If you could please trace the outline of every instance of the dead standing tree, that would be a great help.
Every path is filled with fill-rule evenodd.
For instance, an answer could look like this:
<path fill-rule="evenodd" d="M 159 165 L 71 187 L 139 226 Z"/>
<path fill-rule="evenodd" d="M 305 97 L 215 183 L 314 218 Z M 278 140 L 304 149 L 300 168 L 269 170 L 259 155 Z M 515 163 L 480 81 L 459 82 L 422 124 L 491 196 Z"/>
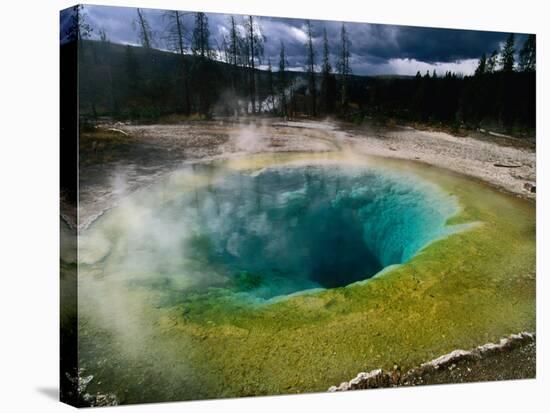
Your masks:
<path fill-rule="evenodd" d="M 249 91 L 251 102 L 251 112 L 255 114 L 256 110 L 257 91 L 256 84 L 256 62 L 261 63 L 260 59 L 263 55 L 264 47 L 263 47 L 265 38 L 262 33 L 259 25 L 254 20 L 253 16 L 249 16 L 245 21 L 246 37 L 246 43 L 249 73 Z"/>
<path fill-rule="evenodd" d="M 84 5 L 77 5 L 72 7 L 71 14 L 71 21 L 65 33 L 66 37 L 68 41 L 74 41 L 78 42 L 78 46 L 79 48 L 83 46 L 83 40 L 89 38 L 93 30 L 91 26 L 87 21 L 87 16 L 84 10 Z"/>
<path fill-rule="evenodd" d="M 137 17 L 133 23 L 134 28 L 137 32 L 139 41 L 145 52 L 145 57 L 149 60 L 149 64 L 145 64 L 143 67 L 143 74 L 141 87 L 143 88 L 144 93 L 150 101 L 152 108 L 157 108 L 161 103 L 161 98 L 158 93 L 159 75 L 156 64 L 155 56 L 152 49 L 155 43 L 154 34 L 148 21 L 144 11 L 137 7 Z"/>
<path fill-rule="evenodd" d="M 212 51 L 210 44 L 210 34 L 208 22 L 208 18 L 205 13 L 199 12 L 195 14 L 195 25 L 192 36 L 192 49 L 193 53 L 202 59 L 207 59 L 211 57 Z"/>
<path fill-rule="evenodd" d="M 342 24 L 341 31 L 341 39 L 340 50 L 337 68 L 340 77 L 341 97 L 341 109 L 343 113 L 346 113 L 348 108 L 348 81 L 349 77 L 352 73 L 350 65 L 350 42 L 348 34 L 346 29 L 345 24 Z"/>
<path fill-rule="evenodd" d="M 195 26 L 192 35 L 192 52 L 196 58 L 193 65 L 193 76 L 195 88 L 197 89 L 198 105 L 198 110 L 200 114 L 209 116 L 210 106 L 210 93 L 209 86 L 212 81 L 210 60 L 212 57 L 212 50 L 210 44 L 210 34 L 208 22 L 208 18 L 205 13 L 199 12 L 195 14 Z"/>
<path fill-rule="evenodd" d="M 237 81 L 237 77 L 239 61 L 239 50 L 241 50 L 242 38 L 238 31 L 236 23 L 234 16 L 230 16 L 230 29 L 228 47 L 228 52 L 229 62 L 232 68 L 231 79 L 232 92 L 236 95 Z"/>
<path fill-rule="evenodd" d="M 328 37 L 326 28 L 323 29 L 323 54 L 321 68 L 321 84 L 320 109 L 323 114 L 326 115 L 332 112 L 334 107 L 335 93 L 336 88 L 334 75 L 332 73 L 332 67 L 330 61 L 330 54 Z"/>
<path fill-rule="evenodd" d="M 138 17 L 137 17 L 135 24 L 137 27 L 139 39 L 141 44 L 144 49 L 151 49 L 153 44 L 153 33 L 149 24 L 144 15 L 143 11 L 138 7 L 137 12 Z"/>
<path fill-rule="evenodd" d="M 306 69 L 308 81 L 309 110 L 310 115 L 315 117 L 317 112 L 316 110 L 317 104 L 316 76 L 315 67 L 315 51 L 313 45 L 313 31 L 312 26 L 310 20 L 306 20 L 306 29 L 307 39 L 306 48 L 307 58 Z"/>
<path fill-rule="evenodd" d="M 280 53 L 279 65 L 278 76 L 278 86 L 280 105 L 280 112 L 283 117 L 287 117 L 288 113 L 286 90 L 288 86 L 288 75 L 286 72 L 286 68 L 288 63 L 286 59 L 285 50 L 285 45 L 281 40 Z"/>
<path fill-rule="evenodd" d="M 167 43 L 169 48 L 179 55 L 180 98 L 183 100 L 183 110 L 186 115 L 189 115 L 190 111 L 190 100 L 189 77 L 186 59 L 185 56 L 187 49 L 185 42 L 186 31 L 183 22 L 184 13 L 177 11 L 167 11 L 163 16 L 166 21 Z"/>
<path fill-rule="evenodd" d="M 228 21 L 229 25 L 229 33 L 223 36 L 222 43 L 222 49 L 224 60 L 230 67 L 229 74 L 231 89 L 231 93 L 226 99 L 230 107 L 235 115 L 240 112 L 238 94 L 238 90 L 240 82 L 239 72 L 239 66 L 243 64 L 243 60 L 246 67 L 248 64 L 248 51 L 245 57 L 244 48 L 244 40 L 238 27 L 234 16 L 230 16 Z"/>
<path fill-rule="evenodd" d="M 266 108 L 268 112 L 273 112 L 275 109 L 275 86 L 274 82 L 272 66 L 270 57 L 268 58 L 267 79 L 267 91 Z"/>

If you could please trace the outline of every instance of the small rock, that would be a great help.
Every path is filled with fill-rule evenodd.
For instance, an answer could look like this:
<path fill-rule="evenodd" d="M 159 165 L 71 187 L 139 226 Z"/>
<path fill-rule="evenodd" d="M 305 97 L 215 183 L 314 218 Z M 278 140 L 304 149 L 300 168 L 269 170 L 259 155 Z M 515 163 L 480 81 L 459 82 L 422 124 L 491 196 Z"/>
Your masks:
<path fill-rule="evenodd" d="M 396 386 L 400 383 L 401 377 L 401 368 L 398 366 L 396 365 L 395 364 L 392 372 L 391 375 L 391 384 L 395 386 Z"/>
<path fill-rule="evenodd" d="M 536 185 L 528 182 L 524 184 L 524 189 L 532 193 L 536 193 Z"/>

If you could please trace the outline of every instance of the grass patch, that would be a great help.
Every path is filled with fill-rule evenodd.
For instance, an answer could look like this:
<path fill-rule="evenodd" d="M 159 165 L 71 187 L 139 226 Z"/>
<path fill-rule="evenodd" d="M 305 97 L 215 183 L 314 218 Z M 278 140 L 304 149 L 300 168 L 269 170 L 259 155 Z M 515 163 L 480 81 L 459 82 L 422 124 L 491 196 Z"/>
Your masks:
<path fill-rule="evenodd" d="M 79 139 L 79 155 L 81 165 L 102 164 L 125 158 L 135 145 L 135 139 L 131 136 L 126 135 L 120 132 L 100 128 L 96 128 L 91 130 L 85 130 L 81 131 Z"/>

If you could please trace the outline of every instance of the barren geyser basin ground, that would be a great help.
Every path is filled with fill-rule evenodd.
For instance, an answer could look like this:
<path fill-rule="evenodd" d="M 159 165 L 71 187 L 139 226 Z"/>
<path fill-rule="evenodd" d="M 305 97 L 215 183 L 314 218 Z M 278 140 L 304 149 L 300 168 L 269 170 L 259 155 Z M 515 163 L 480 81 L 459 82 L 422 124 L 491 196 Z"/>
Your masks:
<path fill-rule="evenodd" d="M 437 132 L 423 132 L 408 128 L 358 128 L 330 122 L 244 122 L 212 121 L 170 125 L 106 125 L 81 136 L 81 202 L 79 206 L 78 307 L 79 354 L 89 394 L 113 394 L 122 403 L 324 391 L 365 371 L 398 367 L 402 372 L 457 349 L 471 349 L 519 332 L 535 332 L 535 201 L 522 184 L 534 181 L 535 156 L 532 148 L 481 136 L 460 138 Z M 495 378 L 527 377 L 534 373 L 534 356 L 530 365 L 507 361 L 514 374 L 495 366 Z M 74 276 L 75 257 L 64 257 L 64 277 Z M 101 157 L 101 150 L 115 154 L 115 160 L 103 159 L 101 165 L 90 161 L 92 143 L 94 157 Z M 514 169 L 494 166 L 514 163 Z"/>

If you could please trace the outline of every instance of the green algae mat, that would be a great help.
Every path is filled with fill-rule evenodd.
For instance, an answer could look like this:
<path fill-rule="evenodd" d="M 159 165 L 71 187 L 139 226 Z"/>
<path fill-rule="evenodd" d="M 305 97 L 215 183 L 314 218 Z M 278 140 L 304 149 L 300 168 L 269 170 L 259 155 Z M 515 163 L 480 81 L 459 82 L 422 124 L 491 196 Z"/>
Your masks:
<path fill-rule="evenodd" d="M 328 387 L 352 378 L 361 371 L 398 365 L 405 370 L 458 348 L 471 348 L 513 333 L 535 330 L 535 204 L 471 179 L 418 163 L 358 156 L 342 153 L 260 155 L 186 166 L 161 182 L 132 194 L 79 235 L 78 280 L 78 303 L 79 359 L 85 375 L 93 376 L 86 391 L 90 393 L 114 393 L 122 403 L 327 391 Z"/>

